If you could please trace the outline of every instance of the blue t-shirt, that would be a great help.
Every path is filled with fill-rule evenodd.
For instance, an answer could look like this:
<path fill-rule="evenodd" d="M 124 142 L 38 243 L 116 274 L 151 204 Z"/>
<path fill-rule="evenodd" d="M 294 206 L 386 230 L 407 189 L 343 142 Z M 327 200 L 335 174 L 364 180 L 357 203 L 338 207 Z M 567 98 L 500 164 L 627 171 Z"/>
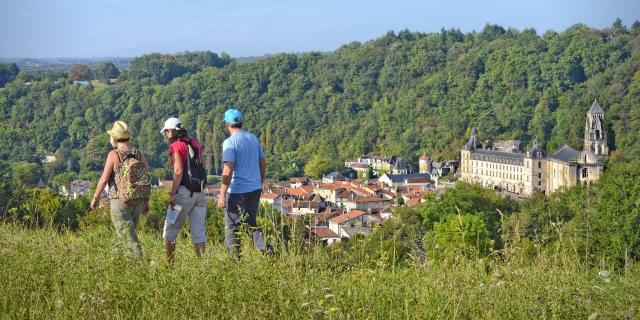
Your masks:
<path fill-rule="evenodd" d="M 259 159 L 264 158 L 264 153 L 259 141 L 254 135 L 243 130 L 231 136 L 224 141 L 223 146 L 223 162 L 234 162 L 234 169 L 231 182 L 227 193 L 244 193 L 256 191 L 262 188 L 261 177 L 259 163 Z"/>

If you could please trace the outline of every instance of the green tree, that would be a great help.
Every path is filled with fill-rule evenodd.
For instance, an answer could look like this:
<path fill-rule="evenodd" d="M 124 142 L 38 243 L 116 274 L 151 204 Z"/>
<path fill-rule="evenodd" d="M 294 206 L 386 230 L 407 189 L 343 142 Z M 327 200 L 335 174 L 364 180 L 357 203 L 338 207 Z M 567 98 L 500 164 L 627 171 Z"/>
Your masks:
<path fill-rule="evenodd" d="M 12 81 L 16 78 L 19 73 L 19 69 L 15 63 L 11 63 L 9 64 L 0 64 L 0 87 L 4 87 L 6 83 L 8 83 Z"/>
<path fill-rule="evenodd" d="M 94 71 L 94 78 L 95 78 L 105 83 L 109 83 L 110 79 L 116 79 L 120 75 L 120 71 L 118 69 L 112 61 L 107 61 L 97 66 Z"/>
<path fill-rule="evenodd" d="M 43 177 L 43 172 L 41 164 L 33 163 L 20 162 L 13 164 L 12 169 L 12 175 L 13 183 L 16 184 L 26 185 L 34 188 Z"/>
<path fill-rule="evenodd" d="M 489 252 L 490 244 L 490 236 L 484 221 L 480 215 L 456 215 L 450 214 L 442 217 L 441 221 L 435 223 L 432 231 L 427 232 L 425 239 L 425 243 L 427 251 L 432 257 L 454 257 L 458 254 L 473 258 L 485 255 Z"/>
<path fill-rule="evenodd" d="M 333 158 L 328 156 L 322 155 L 316 155 L 311 158 L 309 162 L 305 165 L 304 170 L 305 175 L 315 178 L 321 178 L 323 175 L 339 168 L 339 163 Z"/>
<path fill-rule="evenodd" d="M 78 80 L 91 80 L 91 71 L 87 65 L 81 64 L 74 64 L 68 71 L 68 76 L 69 80 L 75 81 Z"/>

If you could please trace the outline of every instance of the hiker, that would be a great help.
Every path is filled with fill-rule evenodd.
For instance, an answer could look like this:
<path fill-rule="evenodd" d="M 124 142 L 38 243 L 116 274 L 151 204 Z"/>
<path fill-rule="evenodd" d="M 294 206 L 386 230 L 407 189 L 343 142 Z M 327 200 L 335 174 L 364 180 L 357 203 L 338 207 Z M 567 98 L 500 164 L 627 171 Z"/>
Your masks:
<path fill-rule="evenodd" d="M 142 252 L 136 231 L 136 227 L 141 213 L 147 213 L 149 209 L 150 183 L 149 166 L 142 152 L 129 145 L 131 134 L 127 124 L 123 121 L 116 121 L 113 125 L 112 129 L 107 131 L 110 137 L 110 141 L 113 148 L 108 154 L 102 175 L 98 183 L 90 205 L 93 210 L 97 207 L 103 189 L 109 184 L 108 195 L 110 202 L 111 219 L 118 237 L 130 251 L 133 257 L 137 259 L 142 259 Z"/>
<path fill-rule="evenodd" d="M 173 117 L 166 120 L 161 132 L 169 142 L 169 159 L 173 169 L 173 179 L 170 194 L 170 207 L 182 207 L 174 223 L 164 222 L 163 237 L 165 241 L 167 262 L 172 263 L 175 258 L 175 246 L 178 235 L 187 218 L 189 219 L 191 237 L 197 257 L 201 257 L 204 253 L 206 240 L 206 219 L 207 201 L 203 193 L 206 182 L 206 173 L 202 165 L 202 149 L 198 141 L 189 137 L 181 122 L 178 118 Z"/>
<path fill-rule="evenodd" d="M 234 109 L 228 109 L 224 115 L 224 121 L 231 136 L 223 142 L 223 167 L 222 180 L 218 202 L 218 206 L 225 209 L 225 226 L 226 230 L 225 239 L 226 246 L 229 253 L 239 256 L 240 252 L 239 248 L 238 229 L 243 221 L 247 223 L 250 229 L 254 246 L 263 253 L 265 249 L 264 235 L 257 226 L 256 217 L 267 165 L 264 153 L 258 139 L 252 134 L 243 129 L 243 117 L 241 111 Z"/>

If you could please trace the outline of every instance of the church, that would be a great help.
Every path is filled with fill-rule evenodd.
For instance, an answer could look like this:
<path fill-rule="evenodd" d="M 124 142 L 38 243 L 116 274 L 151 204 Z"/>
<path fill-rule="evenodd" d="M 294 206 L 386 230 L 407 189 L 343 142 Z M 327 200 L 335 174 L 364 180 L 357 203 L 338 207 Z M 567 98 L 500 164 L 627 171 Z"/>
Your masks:
<path fill-rule="evenodd" d="M 552 193 L 562 187 L 569 187 L 584 183 L 589 183 L 596 180 L 603 174 L 605 161 L 609 153 L 604 120 L 604 112 L 595 99 L 587 113 L 585 126 L 583 150 L 579 151 L 565 144 L 550 154 L 546 154 L 540 147 L 537 136 L 524 154 L 518 151 L 519 141 L 495 143 L 498 147 L 491 147 L 486 143 L 480 143 L 477 136 L 477 129 L 473 128 L 471 136 L 461 151 L 459 175 L 462 181 L 481 184 L 483 187 L 528 196 L 536 192 Z"/>

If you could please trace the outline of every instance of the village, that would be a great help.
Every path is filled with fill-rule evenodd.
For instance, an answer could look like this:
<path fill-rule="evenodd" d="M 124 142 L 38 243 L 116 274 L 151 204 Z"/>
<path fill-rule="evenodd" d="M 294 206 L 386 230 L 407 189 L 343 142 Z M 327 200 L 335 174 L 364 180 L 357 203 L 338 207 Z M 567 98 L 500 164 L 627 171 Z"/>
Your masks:
<path fill-rule="evenodd" d="M 293 177 L 286 181 L 269 181 L 265 182 L 260 200 L 261 204 L 270 206 L 279 213 L 292 219 L 308 218 L 310 233 L 315 241 L 330 245 L 347 240 L 356 234 L 369 235 L 375 227 L 382 225 L 386 220 L 391 218 L 392 209 L 399 206 L 413 206 L 421 203 L 428 193 L 441 193 L 447 188 L 455 186 L 455 174 L 458 168 L 458 160 L 434 162 L 426 155 L 421 155 L 417 172 L 397 157 L 362 156 L 358 158 L 345 161 L 343 170 L 329 173 L 317 180 L 306 177 Z M 90 193 L 91 181 L 73 180 L 68 188 L 62 186 L 58 192 L 65 197 L 74 198 Z M 220 187 L 219 183 L 206 185 L 204 192 L 207 199 L 217 199 Z M 158 190 L 170 189 L 171 180 L 161 180 L 152 187 Z M 106 189 L 102 201 L 105 206 L 108 202 Z"/>

